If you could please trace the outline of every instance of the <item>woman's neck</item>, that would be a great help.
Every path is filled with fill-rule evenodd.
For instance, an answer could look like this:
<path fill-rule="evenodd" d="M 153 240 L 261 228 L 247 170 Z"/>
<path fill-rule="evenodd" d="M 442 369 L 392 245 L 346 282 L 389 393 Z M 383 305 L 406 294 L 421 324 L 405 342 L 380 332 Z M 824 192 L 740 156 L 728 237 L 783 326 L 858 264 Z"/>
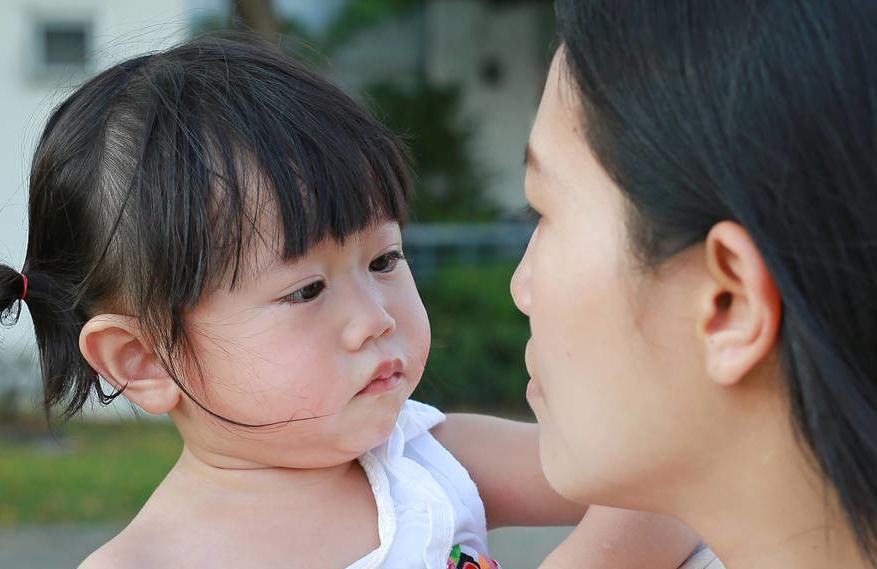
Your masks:
<path fill-rule="evenodd" d="M 873 569 L 862 558 L 853 535 L 830 487 L 819 475 L 815 464 L 794 432 L 787 410 L 774 408 L 763 421 L 749 422 L 757 428 L 728 433 L 728 443 L 716 452 L 708 471 L 686 481 L 685 487 L 677 487 L 675 513 L 698 531 L 728 569 L 771 569 L 779 567 L 793 567 L 797 569 L 823 569 L 828 567 L 850 569 Z"/>

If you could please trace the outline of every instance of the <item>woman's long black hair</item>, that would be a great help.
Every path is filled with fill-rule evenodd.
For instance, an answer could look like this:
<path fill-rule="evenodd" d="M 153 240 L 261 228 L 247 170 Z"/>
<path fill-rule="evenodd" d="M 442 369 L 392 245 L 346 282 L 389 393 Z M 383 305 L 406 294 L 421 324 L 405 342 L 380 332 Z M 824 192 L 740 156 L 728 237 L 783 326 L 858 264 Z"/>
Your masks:
<path fill-rule="evenodd" d="M 870 0 L 557 0 L 557 10 L 566 63 L 580 91 L 588 142 L 629 203 L 631 239 L 643 263 L 653 266 L 704 238 L 712 226 L 722 220 L 736 220 L 751 233 L 782 295 L 783 313 L 780 339 L 795 424 L 836 493 L 864 552 L 873 560 L 877 551 L 877 54 L 877 3 Z"/>
<path fill-rule="evenodd" d="M 22 271 L 29 281 L 25 301 L 33 319 L 40 356 L 46 407 L 61 405 L 67 415 L 76 413 L 95 391 L 103 403 L 117 395 L 103 391 L 97 374 L 82 357 L 77 343 L 81 329 L 92 315 L 110 311 L 136 316 L 173 378 L 179 378 L 179 363 L 192 354 L 183 316 L 205 293 L 218 286 L 235 287 L 248 265 L 253 239 L 278 240 L 281 254 L 292 260 L 326 237 L 339 240 L 380 220 L 405 221 L 410 185 L 407 152 L 396 138 L 339 89 L 279 51 L 249 38 L 203 37 L 162 52 L 131 59 L 102 72 L 73 93 L 51 115 L 36 149 L 30 176 L 28 245 Z M 7 326 L 18 319 L 24 282 L 19 270 L 0 264 L 0 317 Z M 271 225 L 280 226 L 275 237 L 260 234 Z"/>

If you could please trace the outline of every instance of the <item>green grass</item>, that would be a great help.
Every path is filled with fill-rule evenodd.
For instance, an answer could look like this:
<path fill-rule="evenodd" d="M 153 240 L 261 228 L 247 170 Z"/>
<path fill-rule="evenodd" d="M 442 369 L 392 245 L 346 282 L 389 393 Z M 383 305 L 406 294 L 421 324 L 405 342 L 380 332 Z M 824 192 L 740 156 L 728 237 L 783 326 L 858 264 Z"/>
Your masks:
<path fill-rule="evenodd" d="M 139 509 L 176 460 L 182 447 L 181 439 L 171 424 L 148 421 L 130 421 L 122 423 L 90 423 L 72 422 L 62 427 L 56 439 L 46 437 L 35 441 L 0 439 L 0 527 L 21 524 L 118 521 L 130 519 Z"/>

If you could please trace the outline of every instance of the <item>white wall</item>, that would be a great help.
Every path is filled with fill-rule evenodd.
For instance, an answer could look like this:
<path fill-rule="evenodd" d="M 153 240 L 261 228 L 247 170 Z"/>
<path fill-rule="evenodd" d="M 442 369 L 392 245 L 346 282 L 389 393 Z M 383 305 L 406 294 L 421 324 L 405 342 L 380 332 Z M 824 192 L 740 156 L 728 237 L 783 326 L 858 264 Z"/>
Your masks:
<path fill-rule="evenodd" d="M 191 13 L 185 10 L 185 0 L 0 0 L 0 136 L 0 261 L 18 269 L 23 262 L 26 244 L 27 173 L 34 146 L 49 113 L 75 85 L 92 73 L 138 53 L 167 46 L 185 38 Z M 55 73 L 44 71 L 38 64 L 37 22 L 64 19 L 91 21 L 94 53 L 87 73 L 66 70 Z M 25 313 L 21 322 L 12 329 L 0 329 L 0 390 L 4 382 L 21 381 L 33 387 L 34 377 L 19 377 L 22 363 L 10 365 L 10 362 L 33 361 L 33 334 L 29 319 Z"/>

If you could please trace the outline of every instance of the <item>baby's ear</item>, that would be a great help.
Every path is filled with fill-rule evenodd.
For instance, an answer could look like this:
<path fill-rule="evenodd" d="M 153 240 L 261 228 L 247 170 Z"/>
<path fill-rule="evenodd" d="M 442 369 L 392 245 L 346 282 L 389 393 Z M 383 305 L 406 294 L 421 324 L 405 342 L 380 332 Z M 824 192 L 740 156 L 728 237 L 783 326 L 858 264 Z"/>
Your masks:
<path fill-rule="evenodd" d="M 150 345 L 146 342 L 137 319 L 132 317 L 114 314 L 103 314 L 94 317 L 87 322 L 80 333 L 79 347 L 86 360 L 100 375 L 118 389 L 124 389 L 123 396 L 150 414 L 161 414 L 169 412 L 180 402 L 182 392 L 164 368 Z"/>

